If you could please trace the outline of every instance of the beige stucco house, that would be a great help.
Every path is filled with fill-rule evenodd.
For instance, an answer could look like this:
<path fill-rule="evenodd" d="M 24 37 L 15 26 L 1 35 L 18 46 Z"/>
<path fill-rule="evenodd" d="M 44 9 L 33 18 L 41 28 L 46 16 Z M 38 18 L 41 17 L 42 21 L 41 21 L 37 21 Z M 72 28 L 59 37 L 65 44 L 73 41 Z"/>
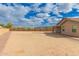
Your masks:
<path fill-rule="evenodd" d="M 70 35 L 71 36 L 75 36 L 79 37 L 79 18 L 65 18 L 61 20 L 57 25 L 58 29 L 56 29 L 57 31 L 58 32 L 62 34 Z M 56 32 L 56 31 L 55 30 L 55 32 Z"/>

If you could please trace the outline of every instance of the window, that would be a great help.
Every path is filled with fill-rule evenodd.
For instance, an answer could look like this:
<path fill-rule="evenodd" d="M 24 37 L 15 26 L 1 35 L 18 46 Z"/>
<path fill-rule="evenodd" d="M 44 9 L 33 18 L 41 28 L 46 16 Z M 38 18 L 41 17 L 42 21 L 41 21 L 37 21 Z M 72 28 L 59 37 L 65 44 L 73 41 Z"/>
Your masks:
<path fill-rule="evenodd" d="M 64 26 L 62 24 L 61 29 L 63 31 L 65 31 Z"/>
<path fill-rule="evenodd" d="M 77 32 L 77 26 L 73 25 L 75 26 L 72 26 L 72 32 Z"/>

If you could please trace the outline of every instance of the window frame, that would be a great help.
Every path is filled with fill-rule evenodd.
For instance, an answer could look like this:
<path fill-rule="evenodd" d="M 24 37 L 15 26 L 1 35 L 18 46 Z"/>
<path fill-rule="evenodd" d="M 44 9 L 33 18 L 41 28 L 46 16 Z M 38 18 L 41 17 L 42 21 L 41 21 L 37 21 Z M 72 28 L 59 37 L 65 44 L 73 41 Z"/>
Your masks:
<path fill-rule="evenodd" d="M 63 25 L 61 25 L 61 30 L 64 31 L 65 31 L 65 26 Z"/>
<path fill-rule="evenodd" d="M 77 32 L 77 26 L 76 25 L 72 25 L 72 32 L 75 33 Z"/>

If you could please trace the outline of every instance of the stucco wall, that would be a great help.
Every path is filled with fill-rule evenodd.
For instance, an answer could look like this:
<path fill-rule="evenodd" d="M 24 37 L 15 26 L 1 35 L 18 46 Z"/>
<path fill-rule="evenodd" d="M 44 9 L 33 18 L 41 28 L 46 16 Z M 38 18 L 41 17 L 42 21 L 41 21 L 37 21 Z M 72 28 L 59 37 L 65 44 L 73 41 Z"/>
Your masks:
<path fill-rule="evenodd" d="M 61 29 L 61 33 L 64 34 L 72 36 L 78 36 L 79 38 L 79 23 L 70 21 L 67 21 L 63 24 L 65 28 L 64 27 L 65 31 L 62 31 Z M 75 25 L 77 26 L 77 32 L 72 32 L 72 26 Z"/>

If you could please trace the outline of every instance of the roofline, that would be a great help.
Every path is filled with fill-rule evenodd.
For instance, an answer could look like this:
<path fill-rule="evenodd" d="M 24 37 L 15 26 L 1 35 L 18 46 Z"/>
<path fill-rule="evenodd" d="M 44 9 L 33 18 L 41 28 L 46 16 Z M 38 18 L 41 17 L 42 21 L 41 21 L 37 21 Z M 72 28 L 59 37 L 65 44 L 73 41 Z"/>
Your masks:
<path fill-rule="evenodd" d="M 72 18 L 63 18 L 61 21 L 60 19 L 60 23 L 59 21 L 56 25 L 58 25 L 65 19 L 68 20 L 66 19 L 70 19 Z M 78 22 L 79 23 L 78 21 L 70 20 L 71 21 Z"/>
<path fill-rule="evenodd" d="M 60 24 L 64 19 L 67 19 L 65 18 L 61 18 L 63 19 L 59 21 L 56 25 Z"/>

